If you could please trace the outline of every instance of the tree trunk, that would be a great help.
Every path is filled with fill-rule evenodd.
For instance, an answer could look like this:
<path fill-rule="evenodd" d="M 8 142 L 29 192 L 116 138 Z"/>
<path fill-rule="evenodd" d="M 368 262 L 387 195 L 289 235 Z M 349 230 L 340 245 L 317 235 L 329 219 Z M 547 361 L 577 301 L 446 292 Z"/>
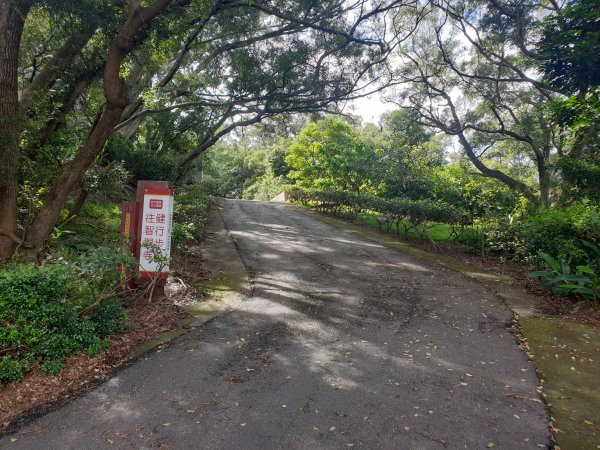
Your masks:
<path fill-rule="evenodd" d="M 550 202 L 550 197 L 551 179 L 550 172 L 545 165 L 538 165 L 538 173 L 540 193 L 540 201 L 541 205 L 545 206 L 549 206 Z"/>
<path fill-rule="evenodd" d="M 106 104 L 98 121 L 94 124 L 87 137 L 83 146 L 77 153 L 74 159 L 66 165 L 44 198 L 43 206 L 25 235 L 25 239 L 29 247 L 22 250 L 21 254 L 24 261 L 34 261 L 45 240 L 54 227 L 72 191 L 81 181 L 87 170 L 92 164 L 100 151 L 112 133 L 114 128 L 119 122 L 124 106 Z"/>
<path fill-rule="evenodd" d="M 476 156 L 471 145 L 463 132 L 459 132 L 458 135 L 459 140 L 469 159 L 473 164 L 485 177 L 494 178 L 504 183 L 511 189 L 519 192 L 532 203 L 536 205 L 539 204 L 539 199 L 535 196 L 531 190 L 526 184 L 507 175 L 503 172 L 499 170 L 489 168 Z"/>
<path fill-rule="evenodd" d="M 89 190 L 82 188 L 73 205 L 69 211 L 67 215 L 67 220 L 70 220 L 80 215 L 81 210 L 87 199 L 89 195 Z"/>
<path fill-rule="evenodd" d="M 136 43 L 135 36 L 140 29 L 150 23 L 152 19 L 165 10 L 173 0 L 157 0 L 149 6 L 144 8 L 132 1 L 133 10 L 115 38 L 112 42 L 107 56 L 103 79 L 106 102 L 101 114 L 90 130 L 83 145 L 72 160 L 64 166 L 62 171 L 45 196 L 42 208 L 34 220 L 26 234 L 25 239 L 28 247 L 24 247 L 21 253 L 23 262 L 34 261 L 44 242 L 56 223 L 72 191 L 79 184 L 119 122 L 123 112 L 130 102 L 126 82 L 120 76 L 121 65 Z"/>
<path fill-rule="evenodd" d="M 17 232 L 17 202 L 19 186 L 17 176 L 19 160 L 20 121 L 19 116 L 18 81 L 17 74 L 20 42 L 24 23 L 30 7 L 27 2 L 16 0 L 3 0 L 0 4 L 0 265 L 10 259 L 18 241 Z"/>

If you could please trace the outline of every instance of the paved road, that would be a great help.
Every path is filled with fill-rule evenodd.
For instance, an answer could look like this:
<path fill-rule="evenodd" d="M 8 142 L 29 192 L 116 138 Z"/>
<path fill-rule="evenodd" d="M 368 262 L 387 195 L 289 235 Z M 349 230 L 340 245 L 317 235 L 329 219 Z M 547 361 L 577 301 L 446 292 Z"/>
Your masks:
<path fill-rule="evenodd" d="M 326 224 L 283 205 L 240 201 L 225 201 L 222 214 L 238 246 L 244 263 L 253 275 L 254 293 L 237 311 L 210 322 L 118 373 L 114 378 L 65 407 L 38 420 L 0 442 L 0 447 L 38 449 L 170 448 L 175 449 L 485 449 L 491 442 L 499 449 L 541 448 L 548 446 L 547 414 L 536 393 L 538 378 L 507 328 L 512 316 L 496 297 L 476 282 Z"/>

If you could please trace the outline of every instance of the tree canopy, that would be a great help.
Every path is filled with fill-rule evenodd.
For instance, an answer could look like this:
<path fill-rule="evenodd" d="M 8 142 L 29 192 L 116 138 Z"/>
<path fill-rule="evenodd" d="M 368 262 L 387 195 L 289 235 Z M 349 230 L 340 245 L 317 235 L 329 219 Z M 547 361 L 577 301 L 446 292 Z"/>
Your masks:
<path fill-rule="evenodd" d="M 8 260 L 18 248 L 23 258 L 33 260 L 69 200 L 80 188 L 91 165 L 117 163 L 112 148 L 119 147 L 121 156 L 128 146 L 121 138 L 131 142 L 130 150 L 144 149 L 175 161 L 174 177 L 180 181 L 190 173 L 198 156 L 237 127 L 252 125 L 275 115 L 336 110 L 338 102 L 367 94 L 391 81 L 386 58 L 397 44 L 389 41 L 386 28 L 404 8 L 416 8 L 416 2 L 395 0 L 375 5 L 365 1 L 350 3 L 339 0 L 319 2 L 289 1 L 221 1 L 157 0 L 145 2 L 60 2 L 37 0 L 6 0 L 0 8 L 0 142 L 2 178 L 0 188 L 0 260 Z M 25 180 L 43 190 L 39 210 L 25 223 L 19 218 L 17 206 Z M 396 37 L 410 34 L 416 24 L 405 21 Z M 111 138 L 122 143 L 104 146 Z"/>
<path fill-rule="evenodd" d="M 498 181 L 536 205 L 570 204 L 582 195 L 596 199 L 600 167 L 598 152 L 600 107 L 598 79 L 598 4 L 591 0 L 575 0 L 566 2 L 389 0 L 377 3 L 364 0 L 289 1 L 165 0 L 123 2 L 31 0 L 5 0 L 0 7 L 0 259 L 6 261 L 18 251 L 24 260 L 33 260 L 69 205 L 96 188 L 99 174 L 126 169 L 137 177 L 158 177 L 183 182 L 198 178 L 202 171 L 201 155 L 236 130 L 266 122 L 281 129 L 298 118 L 340 113 L 345 102 L 385 89 L 385 97 L 400 109 L 382 119 L 380 134 L 374 125 L 358 131 L 341 119 L 315 120 L 297 136 L 287 153 L 268 154 L 279 166 L 267 165 L 276 176 L 335 189 L 382 192 L 386 195 L 428 195 L 437 169 L 444 163 L 444 147 L 455 145 L 469 162 L 465 167 Z M 275 187 L 262 180 L 265 194 Z"/>

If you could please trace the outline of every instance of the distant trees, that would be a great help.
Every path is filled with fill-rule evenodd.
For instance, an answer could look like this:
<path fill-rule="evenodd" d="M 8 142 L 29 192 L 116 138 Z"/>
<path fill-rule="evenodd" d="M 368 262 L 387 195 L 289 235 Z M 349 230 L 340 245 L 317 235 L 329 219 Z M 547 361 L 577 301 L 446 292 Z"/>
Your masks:
<path fill-rule="evenodd" d="M 375 5 L 363 0 L 350 4 L 340 0 L 317 2 L 289 1 L 255 1 L 251 2 L 167 0 L 121 2 L 30 0 L 7 0 L 0 3 L 0 260 L 5 262 L 18 250 L 24 260 L 33 260 L 56 223 L 70 197 L 77 194 L 85 174 L 94 163 L 107 164 L 112 154 L 103 155 L 106 143 L 117 130 L 125 138 L 177 161 L 176 178 L 183 178 L 199 155 L 232 130 L 283 113 L 333 110 L 337 101 L 368 93 L 390 80 L 384 64 L 393 46 L 387 42 L 385 21 L 396 20 L 402 8 L 416 8 L 417 2 L 397 0 Z M 27 223 L 19 219 L 18 205 L 26 183 L 43 192 Z M 410 35 L 415 25 L 405 21 L 403 34 Z M 149 117 L 157 117 L 153 124 L 144 124 Z"/>
<path fill-rule="evenodd" d="M 441 143 L 429 137 L 440 131 L 459 143 L 469 161 L 483 176 L 497 179 L 535 204 L 568 203 L 581 194 L 596 198 L 600 185 L 598 154 L 600 106 L 598 80 L 598 4 L 592 0 L 558 2 L 388 0 L 384 2 L 329 0 L 318 2 L 270 0 L 192 2 L 188 0 L 112 1 L 4 0 L 0 7 L 0 263 L 9 259 L 18 251 L 24 260 L 34 260 L 71 199 L 85 199 L 86 173 L 92 166 L 115 167 L 123 161 L 138 176 L 149 173 L 183 181 L 198 167 L 198 157 L 228 134 L 242 127 L 297 114 L 338 113 L 338 103 L 393 85 L 398 91 L 390 95 L 406 113 L 388 116 L 382 134 L 362 129 L 358 136 L 342 122 L 317 122 L 302 133 L 296 149 L 287 155 L 295 169 L 288 176 L 310 176 L 324 185 L 354 190 L 371 190 L 393 195 L 421 195 L 440 162 Z M 303 150 L 315 151 L 314 160 L 301 167 Z M 288 170 L 280 151 L 276 173 Z M 266 178 L 262 182 L 266 193 L 274 188 Z M 395 134 L 398 126 L 406 127 L 406 134 Z"/>
<path fill-rule="evenodd" d="M 368 191 L 374 189 L 372 173 L 377 162 L 375 152 L 367 140 L 362 138 L 359 132 L 347 123 L 333 117 L 329 117 L 315 123 L 311 123 L 299 133 L 294 141 L 287 149 L 286 163 L 292 168 L 288 176 L 293 179 L 301 186 L 322 189 L 335 189 L 355 191 Z"/>
<path fill-rule="evenodd" d="M 559 161 L 564 158 L 578 158 L 584 147 L 598 138 L 598 130 L 590 128 L 584 133 L 575 132 L 566 122 L 558 120 L 556 113 L 566 96 L 571 94 L 593 98 L 588 86 L 584 89 L 581 83 L 589 83 L 594 77 L 577 54 L 592 48 L 597 37 L 597 7 L 586 1 L 576 2 L 562 10 L 556 2 L 506 2 L 489 0 L 484 2 L 432 1 L 427 17 L 422 21 L 418 32 L 403 44 L 399 52 L 398 77 L 408 85 L 398 96 L 398 103 L 416 116 L 419 123 L 455 137 L 471 162 L 484 176 L 500 180 L 535 204 L 548 204 L 559 199 L 566 188 Z M 530 174 L 515 174 L 510 165 L 523 166 L 523 161 L 535 171 Z M 566 66 L 580 74 L 581 79 L 564 77 Z M 540 40 L 539 28 L 544 30 Z M 591 62 L 598 56 L 590 55 Z"/>
<path fill-rule="evenodd" d="M 559 126 L 564 139 L 569 142 L 572 149 L 570 153 L 560 155 L 557 165 L 566 182 L 564 186 L 566 195 L 570 200 L 583 195 L 600 201 L 600 73 L 598 69 L 600 65 L 600 5 L 597 1 L 582 0 L 569 3 L 561 13 L 547 18 L 543 24 L 542 35 L 539 45 L 539 53 L 544 79 L 564 95 L 553 99 L 548 105 L 552 119 Z"/>
<path fill-rule="evenodd" d="M 444 141 L 441 136 L 435 136 L 432 132 L 427 130 L 404 110 L 395 110 L 381 117 L 381 131 L 376 139 L 378 143 L 378 156 L 381 160 L 380 164 L 381 190 L 384 196 L 391 197 L 395 196 L 415 198 L 425 198 L 430 197 L 435 182 L 434 173 L 445 163 Z"/>

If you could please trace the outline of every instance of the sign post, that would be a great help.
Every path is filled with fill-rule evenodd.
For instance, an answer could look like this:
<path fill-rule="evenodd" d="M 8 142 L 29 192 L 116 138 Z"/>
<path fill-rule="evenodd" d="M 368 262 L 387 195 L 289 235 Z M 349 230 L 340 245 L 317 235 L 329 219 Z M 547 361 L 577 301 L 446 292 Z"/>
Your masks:
<path fill-rule="evenodd" d="M 148 284 L 154 282 L 156 286 L 164 286 L 169 273 L 169 260 L 170 256 L 173 207 L 173 187 L 172 182 L 162 181 L 138 181 L 136 197 L 136 202 L 126 202 L 122 203 L 121 233 L 123 240 L 123 251 L 131 251 L 137 260 L 139 276 L 131 277 L 132 286 Z M 128 274 L 125 268 L 121 268 L 123 279 L 128 278 L 130 274 Z"/>
<path fill-rule="evenodd" d="M 140 232 L 139 236 L 140 248 L 138 256 L 140 279 L 145 280 L 159 279 L 164 280 L 168 277 L 171 242 L 172 217 L 173 209 L 173 189 L 147 188 L 143 190 L 143 199 L 140 205 L 139 228 Z"/>
<path fill-rule="evenodd" d="M 121 226 L 120 230 L 122 238 L 121 250 L 123 255 L 135 254 L 136 233 L 137 215 L 138 210 L 136 202 L 122 202 Z M 125 281 L 131 278 L 131 273 L 124 265 L 120 265 L 121 279 L 125 286 Z"/>

